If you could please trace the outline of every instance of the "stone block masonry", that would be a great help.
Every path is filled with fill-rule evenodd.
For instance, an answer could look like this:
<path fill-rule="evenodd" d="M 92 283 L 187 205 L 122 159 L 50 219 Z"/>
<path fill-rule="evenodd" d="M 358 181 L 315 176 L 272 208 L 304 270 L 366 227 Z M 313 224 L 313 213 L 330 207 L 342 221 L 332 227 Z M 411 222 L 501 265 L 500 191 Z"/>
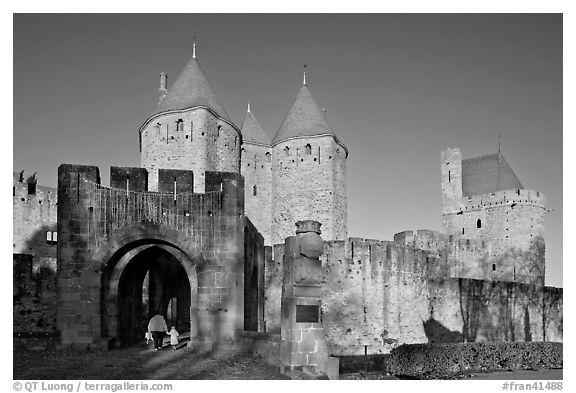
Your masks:
<path fill-rule="evenodd" d="M 21 335 L 52 336 L 56 331 L 56 258 L 46 258 L 25 254 L 13 254 L 13 332 L 16 336 Z"/>
<path fill-rule="evenodd" d="M 321 313 L 330 355 L 363 355 L 366 347 L 369 354 L 386 353 L 399 344 L 406 343 L 516 340 L 521 341 L 562 341 L 562 289 L 545 287 L 538 285 L 459 277 L 461 270 L 450 267 L 457 261 L 443 247 L 444 241 L 448 242 L 449 237 L 429 231 L 409 232 L 395 235 L 396 242 L 351 238 L 346 241 L 325 242 L 322 264 L 322 306 Z M 281 315 L 273 311 L 278 303 L 272 294 L 279 293 L 282 278 L 278 271 L 282 269 L 283 249 L 277 245 L 274 259 L 267 260 L 266 285 L 267 296 L 265 306 L 268 331 L 273 332 L 280 325 Z M 473 242 L 467 254 L 460 250 L 459 256 L 473 257 L 473 248 L 482 246 Z M 466 247 L 466 241 L 457 240 L 454 249 Z M 428 245 L 429 250 L 414 248 L 422 243 Z"/>
<path fill-rule="evenodd" d="M 323 326 L 320 317 L 320 311 L 322 304 L 321 262 L 318 258 L 322 253 L 324 248 L 323 239 L 319 236 L 320 224 L 316 221 L 309 220 L 297 222 L 297 235 L 286 238 L 283 271 L 281 314 L 281 372 L 291 377 L 295 377 L 299 372 L 309 373 L 313 375 L 319 375 L 326 374 L 328 369 L 328 354 Z"/>
<path fill-rule="evenodd" d="M 245 204 L 246 214 L 262 234 L 266 245 L 272 245 L 271 233 L 272 231 L 272 168 L 271 147 L 250 143 L 244 143 L 242 147 L 241 166 L 241 172 L 245 179 Z"/>
<path fill-rule="evenodd" d="M 189 170 L 195 172 L 194 183 L 194 190 L 204 193 L 205 171 L 240 172 L 240 153 L 241 135 L 238 129 L 230 123 L 218 117 L 208 109 L 200 107 L 180 111 L 163 113 L 150 119 L 142 128 L 140 133 L 141 165 L 149 172 L 149 190 L 158 192 L 158 169 L 176 169 Z"/>
<path fill-rule="evenodd" d="M 138 267 L 146 265 L 153 255 L 172 255 L 184 270 L 190 284 L 191 328 L 199 339 L 215 342 L 235 336 L 237 329 L 244 329 L 244 282 L 245 266 L 254 266 L 256 270 L 255 282 L 263 283 L 263 253 L 258 254 L 257 249 L 263 247 L 263 239 L 245 219 L 243 212 L 244 198 L 244 181 L 239 173 L 205 172 L 207 193 L 191 193 L 194 176 L 191 171 L 175 170 L 159 171 L 159 185 L 172 182 L 172 192 L 160 193 L 143 190 L 139 191 L 105 187 L 101 185 L 98 168 L 78 165 L 61 165 L 59 169 L 59 192 L 58 229 L 61 233 L 58 245 L 57 325 L 63 345 L 85 345 L 107 347 L 111 341 L 120 339 L 119 329 L 126 328 L 127 318 L 139 320 L 138 310 L 132 317 L 119 312 L 122 289 L 139 281 L 146 271 Z M 113 168 L 111 179 L 122 185 L 129 173 L 134 180 L 132 184 L 138 188 L 145 182 L 133 168 Z M 169 271 L 158 271 L 150 288 L 151 294 L 163 290 L 157 274 L 165 276 Z M 262 325 L 263 309 L 249 305 L 257 324 Z M 255 244 L 244 245 L 245 231 Z M 163 294 L 157 301 L 167 303 L 170 299 Z M 256 286 L 256 301 L 263 293 Z M 170 254 L 156 254 L 162 250 L 166 250 Z M 244 263 L 247 256 L 253 259 L 248 263 Z"/>
<path fill-rule="evenodd" d="M 13 254 L 28 254 L 41 258 L 48 258 L 55 262 L 56 258 L 57 233 L 52 240 L 52 234 L 56 232 L 57 210 L 58 199 L 56 189 L 54 188 L 37 185 L 31 189 L 26 182 L 20 182 L 19 173 L 13 173 Z"/>
<path fill-rule="evenodd" d="M 323 228 L 323 237 L 328 240 L 344 240 L 347 236 L 346 173 L 346 150 L 331 136 L 302 137 L 286 140 L 272 147 L 272 244 L 281 244 L 284 239 L 292 234 L 294 222 L 310 219 L 322 222 Z"/>
<path fill-rule="evenodd" d="M 480 157 L 463 161 L 459 149 L 447 148 L 441 155 L 442 189 L 442 216 L 444 232 L 457 238 L 475 239 L 484 241 L 489 249 L 485 264 L 491 269 L 487 277 L 499 280 L 531 283 L 543 285 L 545 278 L 545 232 L 544 219 L 547 212 L 545 195 L 539 191 L 525 189 L 501 155 L 493 155 Z M 467 185 L 462 181 L 467 178 Z M 505 188 L 514 186 L 513 190 Z"/>

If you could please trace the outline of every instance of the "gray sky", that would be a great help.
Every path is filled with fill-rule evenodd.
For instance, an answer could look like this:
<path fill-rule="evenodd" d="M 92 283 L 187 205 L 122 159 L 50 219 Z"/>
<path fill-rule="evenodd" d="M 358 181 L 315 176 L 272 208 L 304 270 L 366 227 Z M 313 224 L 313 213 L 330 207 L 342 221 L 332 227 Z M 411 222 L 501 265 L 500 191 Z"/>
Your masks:
<path fill-rule="evenodd" d="M 327 118 L 350 153 L 348 161 L 349 236 L 391 240 L 394 233 L 409 229 L 441 229 L 440 151 L 448 147 L 460 147 L 464 159 L 497 152 L 499 133 L 502 137 L 502 152 L 525 187 L 544 192 L 553 211 L 546 218 L 547 285 L 562 286 L 562 16 L 558 14 L 346 14 L 160 14 L 129 15 L 19 14 L 14 16 L 13 169 L 38 173 L 39 183 L 55 187 L 59 163 L 81 163 L 99 166 L 105 185 L 108 181 L 109 166 L 139 166 L 138 128 L 154 110 L 160 72 L 167 72 L 169 87 L 191 55 L 193 31 L 197 34 L 197 58 L 232 120 L 240 127 L 250 99 L 252 112 L 271 138 L 277 130 L 301 84 L 303 64 L 307 64 L 307 83 L 316 101 L 327 110 Z"/>

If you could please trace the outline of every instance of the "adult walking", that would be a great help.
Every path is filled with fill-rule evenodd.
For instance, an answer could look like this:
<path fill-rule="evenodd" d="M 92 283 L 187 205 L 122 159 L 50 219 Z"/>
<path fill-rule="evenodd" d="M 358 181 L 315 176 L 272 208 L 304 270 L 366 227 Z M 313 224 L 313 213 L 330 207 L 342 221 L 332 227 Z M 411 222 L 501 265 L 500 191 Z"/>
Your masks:
<path fill-rule="evenodd" d="M 154 347 L 154 350 L 161 350 L 163 343 L 163 338 L 166 333 L 167 329 L 167 325 L 165 320 L 157 309 L 154 316 L 150 320 L 148 326 L 148 330 L 152 335 Z"/>

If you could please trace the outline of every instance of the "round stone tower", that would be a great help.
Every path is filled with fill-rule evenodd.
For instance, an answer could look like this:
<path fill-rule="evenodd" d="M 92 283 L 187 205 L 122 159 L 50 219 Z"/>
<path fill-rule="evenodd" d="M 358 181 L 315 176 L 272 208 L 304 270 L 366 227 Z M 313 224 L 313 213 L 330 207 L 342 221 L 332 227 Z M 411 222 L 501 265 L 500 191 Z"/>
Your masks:
<path fill-rule="evenodd" d="M 272 166 L 270 138 L 264 131 L 252 113 L 248 103 L 248 109 L 241 130 L 243 137 L 243 144 L 241 150 L 241 173 L 245 179 L 245 213 L 263 236 L 265 245 L 272 245 L 271 238 L 271 233 L 272 175 Z"/>
<path fill-rule="evenodd" d="M 303 85 L 272 141 L 272 244 L 282 243 L 285 238 L 292 235 L 294 221 L 313 220 L 322 222 L 324 238 L 328 240 L 344 240 L 347 236 L 346 162 L 348 154 L 346 146 L 339 141 L 327 120 L 324 112 L 312 97 L 304 76 Z"/>
<path fill-rule="evenodd" d="M 160 79 L 160 93 L 159 104 L 153 115 L 149 117 L 139 129 L 140 138 L 141 166 L 149 171 L 148 188 L 152 191 L 158 191 L 158 169 L 179 169 L 192 170 L 194 174 L 194 192 L 204 192 L 205 178 L 205 171 L 240 172 L 240 147 L 243 139 L 240 131 L 233 123 L 220 102 L 196 59 L 194 47 L 193 55 L 171 87 L 167 89 L 167 75 L 162 73 Z"/>

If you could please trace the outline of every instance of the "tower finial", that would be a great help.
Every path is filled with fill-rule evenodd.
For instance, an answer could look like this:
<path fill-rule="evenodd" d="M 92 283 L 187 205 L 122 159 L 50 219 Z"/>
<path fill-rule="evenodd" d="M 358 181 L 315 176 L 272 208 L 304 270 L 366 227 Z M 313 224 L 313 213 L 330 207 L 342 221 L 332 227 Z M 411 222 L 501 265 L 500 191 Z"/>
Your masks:
<path fill-rule="evenodd" d="M 501 140 L 502 136 L 500 133 L 498 136 L 498 155 L 501 155 Z"/>
<path fill-rule="evenodd" d="M 307 85 L 306 80 L 306 69 L 307 65 L 305 64 L 304 63 L 303 79 L 303 85 Z"/>
<path fill-rule="evenodd" d="M 194 30 L 193 41 L 193 52 L 192 56 L 195 60 L 196 56 L 196 34 Z"/>
<path fill-rule="evenodd" d="M 251 112 L 250 105 L 250 101 L 248 101 L 247 112 L 250 113 Z"/>

